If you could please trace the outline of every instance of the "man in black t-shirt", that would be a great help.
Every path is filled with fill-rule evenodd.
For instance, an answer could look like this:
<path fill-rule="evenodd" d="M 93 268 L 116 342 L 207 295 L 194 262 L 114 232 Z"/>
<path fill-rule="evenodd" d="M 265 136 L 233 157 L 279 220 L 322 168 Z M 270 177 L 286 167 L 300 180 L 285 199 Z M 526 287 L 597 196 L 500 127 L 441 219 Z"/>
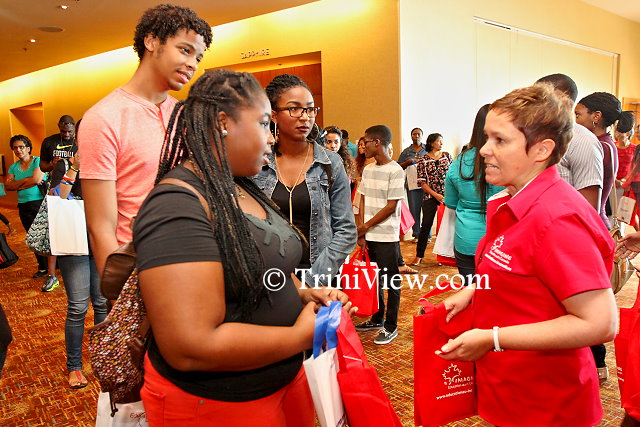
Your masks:
<path fill-rule="evenodd" d="M 59 120 L 58 125 L 60 133 L 52 135 L 44 139 L 42 143 L 40 155 L 40 167 L 43 172 L 48 172 L 52 171 L 56 163 L 61 159 L 66 159 L 72 157 L 77 150 L 75 135 L 75 123 L 73 118 L 68 115 L 62 115 Z"/>

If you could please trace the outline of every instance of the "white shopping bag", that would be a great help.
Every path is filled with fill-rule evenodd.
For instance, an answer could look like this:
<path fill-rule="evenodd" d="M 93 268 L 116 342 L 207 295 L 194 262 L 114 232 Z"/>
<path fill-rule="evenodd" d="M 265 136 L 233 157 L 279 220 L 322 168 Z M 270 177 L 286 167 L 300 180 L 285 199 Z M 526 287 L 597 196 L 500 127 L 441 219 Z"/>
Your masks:
<path fill-rule="evenodd" d="M 409 191 L 421 188 L 418 184 L 417 181 L 417 168 L 415 164 L 407 167 L 405 171 L 406 173 L 406 177 L 407 187 Z"/>
<path fill-rule="evenodd" d="M 71 200 L 63 199 L 58 196 L 47 196 L 49 235 L 52 255 L 88 255 L 88 244 L 86 223 L 84 211 L 84 202 L 81 200 Z"/>
<path fill-rule="evenodd" d="M 146 413 L 142 401 L 123 404 L 116 404 L 117 411 L 112 418 L 111 414 L 111 410 L 109 394 L 105 392 L 100 392 L 97 406 L 96 427 L 143 427 L 150 426 L 146 418 Z"/>
<path fill-rule="evenodd" d="M 355 190 L 353 199 L 352 204 L 354 215 L 358 215 L 359 213 L 359 209 L 362 195 L 360 191 L 360 181 L 355 189 Z"/>
<path fill-rule="evenodd" d="M 454 258 L 454 247 L 455 229 L 456 215 L 455 210 L 447 207 L 445 207 L 442 220 L 433 250 L 433 254 Z"/>
<path fill-rule="evenodd" d="M 303 365 L 319 422 L 322 427 L 341 427 L 346 425 L 346 416 L 337 379 L 338 363 L 336 352 L 337 338 L 337 329 L 339 325 L 342 309 L 341 304 L 338 300 L 337 304 L 333 304 L 329 307 L 324 306 L 319 309 L 316 319 L 314 337 L 314 356 L 304 361 Z"/>
<path fill-rule="evenodd" d="M 636 200 L 632 198 L 626 196 L 622 196 L 618 204 L 617 214 L 617 218 L 624 222 L 628 224 L 631 222 L 636 203 Z"/>

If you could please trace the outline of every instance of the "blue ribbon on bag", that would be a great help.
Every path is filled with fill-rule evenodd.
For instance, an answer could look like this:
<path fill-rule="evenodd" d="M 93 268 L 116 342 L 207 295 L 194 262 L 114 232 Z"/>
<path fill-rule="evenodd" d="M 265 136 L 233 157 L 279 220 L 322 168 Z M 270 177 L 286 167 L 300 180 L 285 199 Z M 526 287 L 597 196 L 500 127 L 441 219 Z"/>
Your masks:
<path fill-rule="evenodd" d="M 315 323 L 313 346 L 313 355 L 315 359 L 323 352 L 337 347 L 337 330 L 339 326 L 342 312 L 342 303 L 339 301 L 332 301 L 329 306 L 321 306 L 316 316 Z"/>

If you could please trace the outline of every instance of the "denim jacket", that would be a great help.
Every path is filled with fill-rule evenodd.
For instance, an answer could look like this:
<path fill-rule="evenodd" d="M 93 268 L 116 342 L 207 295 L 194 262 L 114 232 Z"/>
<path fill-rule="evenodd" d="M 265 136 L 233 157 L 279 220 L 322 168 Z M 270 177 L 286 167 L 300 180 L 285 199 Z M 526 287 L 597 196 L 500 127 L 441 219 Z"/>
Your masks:
<path fill-rule="evenodd" d="M 315 278 L 318 278 L 318 284 L 325 286 L 329 284 L 328 275 L 335 276 L 345 259 L 354 248 L 357 238 L 357 231 L 351 204 L 350 184 L 340 156 L 314 143 L 314 157 L 313 162 L 307 172 L 305 180 L 308 188 L 311 202 L 310 235 L 310 251 L 311 275 L 305 274 L 305 282 L 309 285 L 316 285 Z M 252 177 L 253 181 L 267 196 L 271 197 L 278 181 L 276 170 L 275 152 L 269 156 L 270 163 L 264 166 L 260 173 Z M 324 165 L 330 165 L 331 175 L 331 186 Z"/>

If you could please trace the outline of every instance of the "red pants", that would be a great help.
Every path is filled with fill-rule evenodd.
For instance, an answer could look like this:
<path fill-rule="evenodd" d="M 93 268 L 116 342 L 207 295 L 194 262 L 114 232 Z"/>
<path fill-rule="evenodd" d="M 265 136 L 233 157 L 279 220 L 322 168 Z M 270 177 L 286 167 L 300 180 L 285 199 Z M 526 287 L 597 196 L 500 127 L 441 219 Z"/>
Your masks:
<path fill-rule="evenodd" d="M 257 400 L 242 402 L 229 402 L 206 399 L 185 392 L 160 375 L 153 367 L 146 355 L 143 367 L 145 368 L 144 383 L 141 394 L 149 426 L 216 426 L 235 427 L 258 426 L 283 427 L 315 427 L 315 414 L 312 399 L 303 367 L 292 382 L 272 395 Z"/>

